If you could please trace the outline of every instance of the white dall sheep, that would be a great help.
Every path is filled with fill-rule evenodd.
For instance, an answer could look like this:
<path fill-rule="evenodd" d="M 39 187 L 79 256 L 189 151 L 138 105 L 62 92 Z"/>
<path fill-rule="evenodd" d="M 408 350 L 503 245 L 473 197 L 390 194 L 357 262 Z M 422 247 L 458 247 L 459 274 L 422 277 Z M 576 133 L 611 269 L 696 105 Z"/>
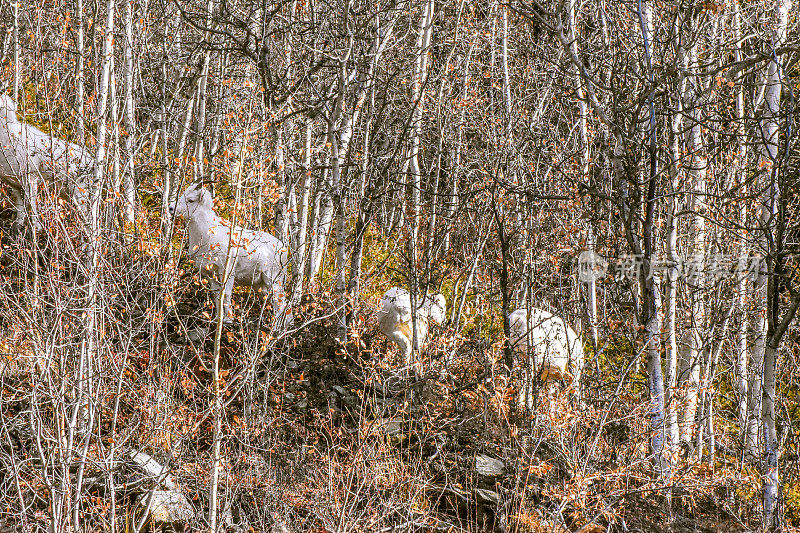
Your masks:
<path fill-rule="evenodd" d="M 580 378 L 584 363 L 583 344 L 577 333 L 560 318 L 546 311 L 534 308 L 529 310 L 522 308 L 509 314 L 510 330 L 510 342 L 513 350 L 524 356 L 529 357 L 523 385 L 520 394 L 520 403 L 532 408 L 533 376 L 537 374 L 543 383 L 561 381 L 573 386 L 578 394 Z"/>
<path fill-rule="evenodd" d="M 222 311 L 224 323 L 231 323 L 231 296 L 234 285 L 248 286 L 260 292 L 270 291 L 277 323 L 287 326 L 293 323 L 292 311 L 288 306 L 284 288 L 287 276 L 288 252 L 281 241 L 267 232 L 250 230 L 237 226 L 233 227 L 213 211 L 213 194 L 199 183 L 194 183 L 187 188 L 170 210 L 171 216 L 184 216 L 187 220 L 189 254 L 201 276 L 208 279 L 212 289 L 223 296 L 223 310 L 215 302 L 217 319 Z M 228 275 L 223 275 L 227 259 L 229 244 L 232 248 Z"/>
<path fill-rule="evenodd" d="M 36 194 L 40 177 L 51 183 L 58 177 L 58 188 L 65 193 L 77 206 L 82 215 L 86 215 L 88 207 L 86 185 L 80 176 L 91 170 L 94 162 L 81 147 L 45 133 L 33 126 L 19 122 L 16 115 L 17 105 L 8 94 L 1 94 L 0 99 L 0 179 L 10 187 L 17 215 L 14 225 L 18 229 L 24 228 L 26 216 L 26 202 L 31 206 L 30 221 L 36 231 L 39 227 Z"/>
<path fill-rule="evenodd" d="M 412 364 L 413 325 L 411 312 L 412 306 L 409 292 L 403 288 L 393 287 L 384 294 L 381 300 L 381 308 L 378 312 L 379 330 L 397 345 L 403 356 L 406 367 Z M 431 321 L 440 324 L 444 321 L 446 302 L 443 295 L 426 296 L 417 302 L 416 321 L 418 348 L 423 345 L 427 337 Z"/>

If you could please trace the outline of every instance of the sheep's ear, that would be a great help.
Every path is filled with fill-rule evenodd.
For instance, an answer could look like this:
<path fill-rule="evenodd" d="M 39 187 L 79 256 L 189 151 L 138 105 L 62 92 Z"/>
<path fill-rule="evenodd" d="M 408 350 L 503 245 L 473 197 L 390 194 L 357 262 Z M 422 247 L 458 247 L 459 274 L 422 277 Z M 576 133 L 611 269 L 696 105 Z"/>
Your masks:
<path fill-rule="evenodd" d="M 213 199 L 214 195 L 215 197 L 214 183 L 212 182 L 208 182 L 207 188 Z"/>

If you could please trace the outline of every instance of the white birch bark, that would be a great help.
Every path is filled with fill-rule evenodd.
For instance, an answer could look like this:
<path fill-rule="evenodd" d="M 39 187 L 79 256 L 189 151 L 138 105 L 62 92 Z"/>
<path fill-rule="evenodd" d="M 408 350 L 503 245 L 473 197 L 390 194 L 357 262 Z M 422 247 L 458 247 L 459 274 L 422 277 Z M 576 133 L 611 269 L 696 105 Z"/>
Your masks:
<path fill-rule="evenodd" d="M 374 209 L 372 205 L 372 187 L 368 187 L 368 174 L 370 158 L 370 136 L 372 125 L 372 114 L 375 98 L 374 83 L 377 69 L 385 49 L 393 34 L 393 30 L 398 17 L 396 12 L 389 15 L 393 16 L 384 27 L 380 22 L 380 17 L 376 17 L 376 34 L 371 47 L 371 56 L 369 68 L 366 76 L 357 95 L 351 123 L 351 128 L 358 124 L 362 113 L 367 109 L 366 118 L 363 128 L 363 143 L 359 195 L 361 199 L 358 208 L 353 247 L 350 263 L 350 270 L 347 290 L 350 298 L 350 309 L 355 311 L 360 294 L 360 284 L 364 238 L 367 229 Z M 370 197 L 366 196 L 369 191 Z"/>
<path fill-rule="evenodd" d="M 758 289 L 769 284 L 770 294 L 766 300 L 765 309 L 757 308 L 756 313 L 768 315 L 770 337 L 763 347 L 763 381 L 761 423 L 763 428 L 764 450 L 763 481 L 764 485 L 763 502 L 764 513 L 763 526 L 765 530 L 777 529 L 780 518 L 777 514 L 779 485 L 779 454 L 775 421 L 776 375 L 777 351 L 781 333 L 775 331 L 779 317 L 772 312 L 778 309 L 778 305 L 770 305 L 778 296 L 775 282 L 766 280 L 769 273 L 763 264 L 757 282 Z M 781 196 L 778 182 L 777 169 L 779 162 L 780 119 L 783 76 L 783 66 L 774 54 L 767 65 L 765 85 L 763 117 L 760 124 L 760 168 L 765 168 L 767 181 L 759 211 L 760 228 L 767 253 L 772 255 L 775 250 L 775 232 Z M 793 6 L 793 0 L 777 0 L 775 7 L 771 48 L 775 50 L 786 42 L 789 14 Z M 776 260 L 774 256 L 770 258 L 774 265 Z"/>
<path fill-rule="evenodd" d="M 76 138 L 79 145 L 83 146 L 85 139 L 84 126 L 85 114 L 84 95 L 85 91 L 84 86 L 84 41 L 83 0 L 75 0 L 76 47 Z"/>
<path fill-rule="evenodd" d="M 736 385 L 738 396 L 738 419 L 740 431 L 740 442 L 744 447 L 744 439 L 747 426 L 748 400 L 748 381 L 747 372 L 748 350 L 748 316 L 747 301 L 748 281 L 746 276 L 741 273 L 737 281 L 735 306 L 738 312 L 740 319 L 737 335 L 736 354 Z M 748 150 L 747 133 L 745 121 L 745 86 L 741 83 L 736 86 L 736 98 L 735 103 L 736 109 L 738 144 L 737 153 L 734 159 L 734 182 L 740 189 L 740 194 L 746 196 L 745 174 L 748 157 Z M 740 5 L 737 1 L 734 5 L 733 26 L 735 46 L 734 59 L 737 63 L 742 61 L 743 57 L 741 46 L 741 10 Z M 739 215 L 739 224 L 743 228 L 747 225 L 747 203 L 742 202 Z M 743 237 L 738 250 L 740 259 L 745 258 L 748 252 L 747 240 Z"/>
<path fill-rule="evenodd" d="M 639 280 L 642 303 L 642 316 L 645 328 L 645 338 L 647 350 L 648 385 L 650 397 L 651 452 L 653 456 L 653 464 L 658 474 L 669 479 L 671 466 L 664 452 L 665 394 L 661 362 L 660 341 L 659 333 L 662 320 L 662 307 L 660 283 L 658 276 L 650 275 L 656 247 L 656 222 L 655 217 L 657 197 L 656 190 L 658 171 L 658 148 L 654 99 L 655 87 L 652 64 L 654 24 L 654 10 L 652 1 L 639 1 L 639 20 L 646 62 L 646 69 L 650 90 L 648 97 L 649 122 L 647 130 L 648 138 L 649 172 L 646 182 L 645 218 L 642 225 L 643 256 L 646 269 L 639 273 Z"/>
<path fill-rule="evenodd" d="M 590 156 L 588 129 L 587 119 L 588 111 L 583 87 L 584 83 L 575 65 L 570 65 L 570 69 L 574 79 L 579 115 L 578 127 L 581 146 L 581 175 L 584 179 L 588 179 Z M 589 320 L 589 329 L 591 333 L 593 348 L 597 350 L 598 340 L 596 294 L 596 280 L 591 276 L 586 283 L 586 294 L 587 316 Z M 577 56 L 577 33 L 575 9 L 575 0 L 569 0 L 567 7 L 567 20 L 568 32 L 572 54 Z M 587 248 L 590 252 L 594 253 L 594 236 L 590 229 L 587 241 Z"/>
<path fill-rule="evenodd" d="M 14 102 L 19 102 L 20 73 L 20 62 L 19 23 L 19 6 L 20 0 L 11 0 L 12 10 L 12 26 L 13 66 L 12 95 Z M 79 6 L 82 0 L 78 0 Z M 82 32 L 78 34 L 82 38 Z"/>
<path fill-rule="evenodd" d="M 313 229 L 311 237 L 311 248 L 309 265 L 307 276 L 309 285 L 314 283 L 320 270 L 327 246 L 327 241 L 333 217 L 334 209 L 331 193 L 331 185 L 329 179 L 330 171 L 325 168 L 317 182 L 314 206 Z"/>
<path fill-rule="evenodd" d="M 303 173 L 301 181 L 299 200 L 297 206 L 297 225 L 294 231 L 294 250 L 292 254 L 294 280 L 292 294 L 292 307 L 296 307 L 300 302 L 303 291 L 303 282 L 305 274 L 307 258 L 307 231 L 309 224 L 309 204 L 311 191 L 312 173 L 311 165 L 312 161 L 311 155 L 314 119 L 306 117 L 305 126 L 303 157 Z"/>
<path fill-rule="evenodd" d="M 102 187 L 104 182 L 108 148 L 107 130 L 109 95 L 113 81 L 113 44 L 115 20 L 115 0 L 107 0 L 105 25 L 102 29 L 103 43 L 101 59 L 101 73 L 97 96 L 96 121 L 97 126 L 95 167 L 88 185 L 89 207 L 87 211 L 87 249 L 88 253 L 85 318 L 85 327 L 82 341 L 77 383 L 80 389 L 75 392 L 77 400 L 71 423 L 70 435 L 74 435 L 78 428 L 78 412 L 85 408 L 90 427 L 82 429 L 90 432 L 94 418 L 90 408 L 91 376 L 95 375 L 92 369 L 98 363 L 98 351 L 99 331 L 102 327 L 102 316 L 98 292 L 98 275 L 100 251 L 100 204 Z M 82 475 L 82 470 L 74 488 L 72 508 L 74 530 L 82 530 L 79 523 Z M 89 439 L 88 433 L 85 438 Z"/>
<path fill-rule="evenodd" d="M 331 184 L 336 221 L 335 231 L 336 245 L 335 268 L 335 292 L 339 318 L 337 329 L 337 335 L 341 343 L 347 342 L 346 302 L 346 237 L 343 189 L 341 178 L 341 171 L 347 151 L 352 132 L 351 116 L 342 117 L 345 97 L 348 89 L 349 81 L 347 65 L 353 49 L 353 39 L 351 35 L 344 57 L 340 59 L 339 84 L 333 119 L 329 122 L 328 139 L 330 146 Z M 341 118 L 342 122 L 337 130 L 336 125 Z M 346 10 L 349 12 L 350 6 L 349 1 Z"/>
<path fill-rule="evenodd" d="M 736 284 L 736 298 L 734 306 L 740 319 L 739 326 L 736 336 L 736 388 L 738 395 L 737 417 L 739 424 L 740 443 L 744 447 L 744 440 L 747 427 L 747 407 L 748 391 L 747 368 L 748 344 L 747 336 L 749 311 L 747 307 L 747 277 L 741 272 Z M 745 85 L 739 82 L 736 87 L 736 113 L 738 144 L 733 163 L 734 185 L 739 188 L 739 194 L 746 197 L 747 191 L 745 180 L 745 175 L 748 156 L 747 130 L 745 122 Z M 734 60 L 738 63 L 743 59 L 741 36 L 742 34 L 741 7 L 738 2 L 734 2 L 733 13 Z M 739 213 L 739 226 L 745 229 L 747 222 L 747 204 L 742 201 Z M 740 260 L 746 258 L 748 251 L 747 239 L 742 235 L 741 243 L 738 247 L 738 256 Z"/>
<path fill-rule="evenodd" d="M 409 185 L 411 190 L 410 211 L 411 235 L 408 241 L 408 249 L 410 260 L 410 292 L 412 309 L 416 309 L 416 299 L 418 295 L 418 276 L 416 270 L 420 219 L 421 199 L 421 170 L 420 159 L 422 123 L 424 104 L 424 89 L 427 82 L 428 62 L 428 50 L 430 46 L 433 22 L 435 0 L 427 0 L 423 8 L 417 32 L 417 37 L 415 49 L 416 58 L 412 89 L 412 98 L 413 106 L 411 124 L 411 137 L 409 157 Z M 412 359 L 416 359 L 416 351 L 418 344 L 417 323 L 413 312 L 412 321 L 413 352 Z"/>
<path fill-rule="evenodd" d="M 196 134 L 194 140 L 194 168 L 195 170 L 194 179 L 205 178 L 205 153 L 206 135 L 205 128 L 206 122 L 207 90 L 211 56 L 211 50 L 207 47 L 204 52 L 200 78 L 197 85 L 196 104 Z M 207 11 L 206 25 L 210 28 L 212 23 L 215 6 L 214 0 L 208 0 L 206 7 Z M 212 35 L 211 30 L 205 32 L 205 39 L 209 47 Z"/>
<path fill-rule="evenodd" d="M 674 28 L 677 71 L 677 93 L 673 98 L 672 116 L 670 122 L 670 167 L 669 172 L 670 182 L 666 228 L 666 254 L 670 264 L 666 274 L 665 317 L 666 385 L 667 431 L 673 454 L 680 439 L 678 420 L 678 401 L 680 397 L 677 393 L 678 353 L 676 323 L 680 263 L 681 259 L 678 250 L 678 213 L 681 209 L 679 205 L 680 185 L 683 179 L 684 168 L 681 136 L 684 108 L 683 103 L 687 98 L 687 78 L 685 74 L 687 68 L 688 58 L 682 39 L 683 14 L 679 10 L 675 18 Z"/>
<path fill-rule="evenodd" d="M 276 237 L 283 242 L 288 242 L 286 238 L 288 219 L 286 215 L 287 198 L 289 191 L 285 167 L 285 157 L 284 134 L 285 124 L 281 123 L 275 127 L 275 179 L 278 186 L 278 199 L 274 206 L 275 214 L 274 224 Z"/>
<path fill-rule="evenodd" d="M 451 190 L 447 210 L 447 216 L 448 220 L 452 220 L 458 207 L 460 194 L 459 187 L 459 181 L 462 173 L 461 168 L 461 164 L 463 145 L 463 132 L 466 115 L 466 106 L 461 106 L 458 120 L 456 140 L 450 173 L 451 177 Z M 470 78 L 470 71 L 472 56 L 475 46 L 474 42 L 470 47 L 464 60 L 464 68 L 462 76 L 460 92 L 460 99 L 463 100 L 466 98 L 468 86 Z M 445 236 L 445 240 L 443 246 L 443 252 L 446 257 L 450 247 L 451 237 L 449 230 Z"/>
<path fill-rule="evenodd" d="M 698 41 L 694 35 L 695 29 L 692 16 L 684 18 L 682 38 L 693 45 L 688 49 L 688 69 L 694 80 L 686 85 L 688 99 L 683 106 L 690 125 L 686 141 L 689 160 L 687 171 L 687 183 L 689 190 L 687 197 L 687 210 L 690 214 L 689 236 L 687 250 L 687 259 L 690 263 L 690 269 L 685 281 L 691 306 L 691 317 L 687 334 L 683 336 L 685 350 L 679 350 L 678 386 L 686 390 L 686 397 L 680 413 L 680 438 L 682 442 L 691 443 L 697 430 L 696 419 L 700 383 L 702 358 L 710 355 L 703 342 L 703 332 L 706 323 L 705 296 L 706 283 L 704 274 L 706 242 L 705 205 L 707 162 L 701 124 L 703 119 L 698 92 L 701 85 L 697 53 Z"/>
<path fill-rule="evenodd" d="M 219 479 L 222 458 L 221 451 L 222 437 L 223 399 L 221 387 L 220 366 L 220 352 L 224 315 L 224 311 L 217 313 L 215 327 L 212 368 L 212 425 L 213 423 L 211 478 L 209 488 L 208 533 L 217 533 L 217 517 L 219 505 Z M 237 223 L 238 206 L 241 199 L 241 177 L 243 156 L 247 149 L 247 130 L 245 133 L 240 150 L 238 170 L 236 174 L 233 210 L 231 221 L 231 228 L 235 228 Z M 234 231 L 230 231 L 225 263 L 222 273 L 219 274 L 221 286 L 225 286 L 232 273 L 232 259 L 235 248 L 234 237 Z M 215 305 L 218 310 L 224 310 L 225 291 L 220 291 Z"/>
<path fill-rule="evenodd" d="M 135 139 L 137 134 L 135 116 L 135 108 L 134 93 L 135 89 L 134 72 L 133 0 L 125 0 L 124 32 L 125 36 L 124 49 L 124 111 L 126 166 L 123 175 L 123 187 L 124 217 L 126 221 L 133 222 L 134 218 L 136 195 L 134 175 L 135 167 Z"/>

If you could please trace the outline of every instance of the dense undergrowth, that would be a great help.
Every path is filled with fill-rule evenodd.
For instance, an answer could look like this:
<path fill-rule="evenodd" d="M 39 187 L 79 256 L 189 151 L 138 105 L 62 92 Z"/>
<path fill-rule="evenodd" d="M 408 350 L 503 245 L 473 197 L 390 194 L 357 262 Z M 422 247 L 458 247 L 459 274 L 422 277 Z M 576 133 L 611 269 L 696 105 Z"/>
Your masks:
<path fill-rule="evenodd" d="M 641 360 L 632 344 L 620 338 L 587 356 L 582 403 L 568 391 L 538 391 L 533 415 L 515 406 L 519 369 L 510 376 L 501 370 L 502 341 L 480 334 L 495 329 L 496 320 L 475 310 L 471 327 L 460 332 L 450 323 L 439 329 L 422 356 L 419 373 L 400 370 L 395 352 L 377 332 L 374 315 L 379 292 L 392 274 L 369 274 L 347 346 L 335 341 L 330 296 L 322 286 L 311 290 L 296 313 L 302 326 L 283 335 L 269 328 L 269 314 L 252 295 L 239 291 L 235 298 L 239 321 L 223 333 L 221 351 L 224 406 L 221 493 L 224 528 L 231 531 L 734 531 L 756 527 L 759 509 L 759 480 L 755 468 L 740 466 L 731 428 L 720 430 L 714 464 L 695 463 L 687 450 L 677 450 L 668 482 L 655 475 L 648 453 L 647 400 Z M 98 357 L 83 374 L 76 368 L 82 348 L 79 304 L 82 275 L 78 256 L 61 252 L 64 243 L 47 234 L 34 245 L 3 235 L 0 269 L 4 283 L 0 303 L 3 474 L 0 483 L 0 525 L 15 532 L 45 529 L 59 463 L 73 476 L 80 469 L 84 480 L 78 510 L 88 531 L 124 530 L 134 517 L 138 494 L 121 479 L 109 489 L 109 473 L 115 471 L 113 457 L 131 449 L 143 450 L 167 464 L 197 512 L 191 530 L 202 529 L 207 511 L 211 437 L 211 362 L 214 338 L 207 326 L 212 310 L 207 293 L 178 254 L 169 260 L 120 240 L 119 253 L 108 253 L 101 273 L 105 310 Z M 70 422 L 85 388 L 91 382 L 91 404 L 96 410 L 96 427 L 64 449 Z M 796 468 L 785 473 L 787 520 L 796 520 Z M 475 471 L 478 455 L 503 461 L 503 473 L 488 477 Z M 378 252 L 374 264 L 386 264 Z"/>

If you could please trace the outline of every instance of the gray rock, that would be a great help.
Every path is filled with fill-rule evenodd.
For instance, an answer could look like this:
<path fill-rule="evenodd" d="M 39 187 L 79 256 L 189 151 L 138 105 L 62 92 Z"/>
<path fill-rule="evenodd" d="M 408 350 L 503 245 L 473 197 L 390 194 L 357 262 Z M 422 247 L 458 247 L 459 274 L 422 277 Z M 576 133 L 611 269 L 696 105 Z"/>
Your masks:
<path fill-rule="evenodd" d="M 475 457 L 475 469 L 478 475 L 484 477 L 498 477 L 503 475 L 505 468 L 503 461 L 481 454 L 480 454 Z"/>
<path fill-rule="evenodd" d="M 393 419 L 383 418 L 375 420 L 374 433 L 385 437 L 389 444 L 397 445 L 403 442 L 409 436 L 405 433 L 402 419 Z"/>
<path fill-rule="evenodd" d="M 477 501 L 481 503 L 490 505 L 499 506 L 500 504 L 500 495 L 495 491 L 484 489 L 475 489 L 475 493 Z"/>
<path fill-rule="evenodd" d="M 186 332 L 186 340 L 192 343 L 198 343 L 204 340 L 207 335 L 208 331 L 206 328 L 194 328 Z"/>

